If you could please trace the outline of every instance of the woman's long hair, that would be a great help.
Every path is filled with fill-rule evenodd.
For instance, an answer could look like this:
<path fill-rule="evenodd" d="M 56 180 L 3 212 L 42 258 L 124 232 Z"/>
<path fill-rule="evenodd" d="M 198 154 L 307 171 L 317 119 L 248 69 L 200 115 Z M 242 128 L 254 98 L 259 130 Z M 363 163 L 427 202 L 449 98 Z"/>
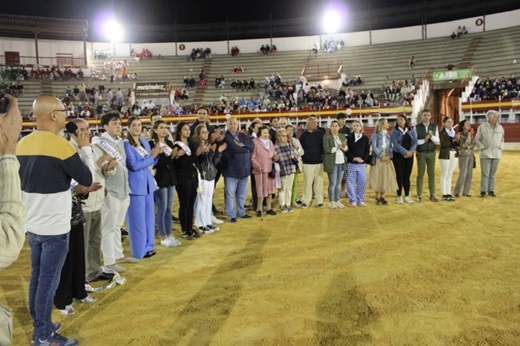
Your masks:
<path fill-rule="evenodd" d="M 133 122 L 137 121 L 141 122 L 141 120 L 137 117 L 133 116 L 129 118 L 128 117 L 128 121 L 127 126 L 129 134 L 128 138 L 128 142 L 133 146 L 136 147 L 140 145 L 140 143 L 135 141 L 134 137 L 130 133 L 130 128 Z"/>
<path fill-rule="evenodd" d="M 384 123 L 386 120 L 385 118 L 379 118 L 376 124 L 375 131 L 377 133 L 382 133 L 383 129 Z"/>
<path fill-rule="evenodd" d="M 188 126 L 189 128 L 189 124 L 186 122 L 179 122 L 176 127 L 175 134 L 175 139 L 178 141 L 182 141 L 181 135 L 181 131 L 184 126 Z M 189 141 L 189 138 L 188 139 Z"/>
<path fill-rule="evenodd" d="M 397 118 L 401 118 L 405 120 L 405 128 L 409 130 L 411 130 L 411 128 L 412 128 L 408 118 L 404 114 L 401 114 L 397 115 Z M 396 121 L 396 126 L 399 127 L 399 126 Z"/>
<path fill-rule="evenodd" d="M 152 135 L 151 138 L 154 142 L 155 143 L 159 142 L 159 139 L 157 133 L 154 131 L 158 129 L 159 125 L 164 124 L 166 124 L 167 123 L 163 120 L 158 120 L 153 123 Z"/>
<path fill-rule="evenodd" d="M 200 133 L 202 130 L 202 129 L 206 128 L 206 130 L 208 130 L 206 124 L 200 124 L 195 127 L 194 132 L 191 136 L 190 141 L 191 144 L 197 147 L 204 144 L 208 144 L 206 143 L 202 143 L 200 139 L 199 140 Z"/>

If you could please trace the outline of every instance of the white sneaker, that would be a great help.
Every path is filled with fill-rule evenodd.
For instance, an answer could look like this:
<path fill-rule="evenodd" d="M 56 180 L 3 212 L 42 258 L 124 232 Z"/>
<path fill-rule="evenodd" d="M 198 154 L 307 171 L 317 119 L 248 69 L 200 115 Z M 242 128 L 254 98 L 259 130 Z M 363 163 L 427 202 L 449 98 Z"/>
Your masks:
<path fill-rule="evenodd" d="M 403 204 L 403 201 L 402 196 L 397 196 L 396 200 L 397 202 L 397 204 Z"/>
<path fill-rule="evenodd" d="M 59 312 L 63 315 L 67 316 L 75 314 L 75 309 L 70 305 L 68 305 L 64 308 L 66 309 L 60 309 Z"/>
<path fill-rule="evenodd" d="M 413 200 L 410 196 L 406 196 L 405 199 L 406 203 L 411 204 L 415 203 L 414 202 Z"/>
<path fill-rule="evenodd" d="M 355 202 L 351 202 L 353 203 L 350 203 L 350 207 L 357 207 L 357 204 Z"/>
<path fill-rule="evenodd" d="M 216 216 L 212 215 L 212 223 L 216 224 L 220 224 L 224 223 L 224 221 L 215 217 Z"/>
<path fill-rule="evenodd" d="M 181 242 L 174 237 L 173 236 L 169 236 L 169 238 L 173 244 L 176 244 L 173 246 L 178 246 L 182 244 Z"/>
<path fill-rule="evenodd" d="M 97 299 L 95 297 L 88 295 L 86 297 L 80 300 L 83 303 L 91 304 L 97 301 Z"/>
<path fill-rule="evenodd" d="M 359 202 L 358 201 L 357 206 L 364 207 L 366 206 L 365 202 Z"/>
<path fill-rule="evenodd" d="M 176 242 L 173 241 L 172 238 L 167 238 L 162 240 L 161 240 L 160 244 L 163 246 L 168 248 L 177 246 Z"/>
<path fill-rule="evenodd" d="M 213 231 L 214 232 L 220 231 L 220 228 L 218 227 L 216 227 L 212 225 L 208 225 L 205 227 Z"/>
<path fill-rule="evenodd" d="M 336 209 L 337 207 L 335 202 L 334 201 L 330 201 L 332 202 L 329 202 L 329 208 L 332 209 Z"/>
<path fill-rule="evenodd" d="M 341 209 L 345 208 L 345 204 L 344 206 L 340 201 L 336 201 L 335 203 L 337 208 Z"/>

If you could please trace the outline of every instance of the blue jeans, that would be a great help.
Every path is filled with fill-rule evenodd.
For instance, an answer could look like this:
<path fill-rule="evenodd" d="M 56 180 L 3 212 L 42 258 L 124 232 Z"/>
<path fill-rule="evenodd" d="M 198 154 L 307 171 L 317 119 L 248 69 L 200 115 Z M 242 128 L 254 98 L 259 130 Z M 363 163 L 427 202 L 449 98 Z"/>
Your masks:
<path fill-rule="evenodd" d="M 30 313 L 33 321 L 36 337 L 41 340 L 46 340 L 53 334 L 51 316 L 55 293 L 59 283 L 61 271 L 68 251 L 69 237 L 69 233 L 59 235 L 47 236 L 37 235 L 27 231 L 31 253 L 31 262 L 32 266 L 29 289 L 29 299 Z"/>
<path fill-rule="evenodd" d="M 172 212 L 174 197 L 174 186 L 162 188 L 154 192 L 155 200 L 157 207 L 157 212 L 155 221 L 158 228 L 161 236 L 164 237 L 170 236 L 172 232 Z"/>
<path fill-rule="evenodd" d="M 341 181 L 345 172 L 343 168 L 343 164 L 335 164 L 334 168 L 334 172 L 332 174 L 328 173 L 329 186 L 328 187 L 329 202 L 336 202 L 340 200 L 341 188 Z"/>
<path fill-rule="evenodd" d="M 225 181 L 225 199 L 226 211 L 228 219 L 235 218 L 237 217 L 237 209 L 238 213 L 238 217 L 242 217 L 246 214 L 245 207 L 245 202 L 247 194 L 247 187 L 248 177 L 240 178 L 240 179 L 228 177 L 224 177 Z M 235 209 L 235 199 L 236 201 L 236 210 Z"/>

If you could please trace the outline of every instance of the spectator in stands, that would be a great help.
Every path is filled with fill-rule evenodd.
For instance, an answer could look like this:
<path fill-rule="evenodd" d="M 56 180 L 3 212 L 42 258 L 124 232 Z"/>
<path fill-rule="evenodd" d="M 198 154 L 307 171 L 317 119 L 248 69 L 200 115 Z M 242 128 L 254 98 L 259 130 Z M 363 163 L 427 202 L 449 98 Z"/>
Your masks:
<path fill-rule="evenodd" d="M 416 65 L 414 64 L 416 64 L 414 55 L 412 55 L 409 59 L 409 67 L 412 68 Z"/>
<path fill-rule="evenodd" d="M 455 32 L 452 32 L 451 37 L 450 35 L 451 39 L 455 39 L 457 36 Z"/>
<path fill-rule="evenodd" d="M 458 197 L 461 195 L 471 197 L 470 191 L 475 160 L 473 149 L 475 145 L 474 130 L 473 130 L 469 121 L 465 119 L 459 122 L 458 129 L 459 133 L 457 144 L 457 154 L 459 161 L 459 174 L 454 191 L 454 197 Z"/>
<path fill-rule="evenodd" d="M 414 156 L 417 145 L 417 135 L 410 123 L 406 115 L 401 114 L 397 116 L 396 125 L 391 134 L 391 142 L 393 150 L 393 156 L 392 161 L 395 169 L 398 187 L 397 194 L 397 204 L 403 204 L 402 191 L 404 187 L 405 196 L 404 201 L 412 205 L 413 201 L 410 195 L 410 178 L 414 161 Z"/>
<path fill-rule="evenodd" d="M 475 140 L 475 145 L 480 153 L 481 178 L 480 197 L 485 197 L 486 193 L 492 197 L 496 197 L 495 191 L 496 173 L 504 145 L 504 130 L 499 121 L 499 112 L 492 110 L 486 113 L 486 122 L 482 123 L 478 128 Z"/>
<path fill-rule="evenodd" d="M 369 180 L 370 186 L 376 193 L 376 205 L 385 205 L 388 203 L 384 195 L 389 192 L 398 190 L 395 171 L 391 161 L 393 154 L 390 136 L 388 133 L 389 124 L 386 118 L 382 118 L 377 121 L 374 133 L 372 135 L 371 139 L 372 155 L 376 157 L 376 163 L 371 167 Z"/>
<path fill-rule="evenodd" d="M 453 70 L 455 66 L 453 64 L 449 63 L 447 63 L 445 67 L 446 70 Z"/>

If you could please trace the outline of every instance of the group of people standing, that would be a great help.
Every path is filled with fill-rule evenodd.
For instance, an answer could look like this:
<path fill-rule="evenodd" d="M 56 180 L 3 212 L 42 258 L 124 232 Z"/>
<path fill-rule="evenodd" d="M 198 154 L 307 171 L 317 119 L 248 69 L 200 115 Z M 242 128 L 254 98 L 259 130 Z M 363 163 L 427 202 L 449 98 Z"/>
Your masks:
<path fill-rule="evenodd" d="M 405 115 L 399 115 L 394 129 L 390 131 L 387 119 L 379 119 L 370 141 L 365 134 L 360 120 L 354 120 L 351 129 L 346 126 L 346 116 L 342 112 L 330 123 L 330 133 L 319 127 L 316 116 L 308 117 L 306 130 L 296 139 L 295 129 L 286 118 L 272 118 L 269 128 L 259 119 L 254 119 L 246 133 L 240 131 L 238 118 L 229 116 L 225 133 L 210 124 L 208 109 L 202 107 L 197 110 L 197 120 L 192 124 L 178 122 L 174 141 L 166 123 L 157 115 L 151 116 L 152 140 L 141 139 L 142 121 L 135 116 L 128 119 L 128 138 L 122 139 L 122 119 L 118 112 L 105 113 L 100 120 L 105 133 L 90 141 L 89 123 L 80 118 L 67 125 L 70 142 L 60 136 L 66 124 L 66 109 L 59 99 L 42 95 L 32 104 L 38 130 L 19 141 L 16 152 L 20 165 L 21 190 L 27 213 L 25 224 L 31 250 L 31 276 L 29 288 L 29 304 L 34 327 L 34 345 L 76 345 L 78 341 L 58 335 L 60 324 L 50 321 L 53 304 L 65 315 L 74 313 L 73 298 L 88 304 L 97 300 L 86 292 L 85 283 L 111 279 L 126 271 L 122 264 L 133 263 L 155 255 L 155 227 L 159 232 L 162 246 L 173 247 L 181 244 L 172 234 L 172 212 L 175 188 L 178 196 L 179 210 L 178 217 L 183 238 L 190 240 L 220 230 L 213 224 L 224 222 L 215 217 L 213 203 L 214 186 L 222 174 L 224 178 L 226 215 L 229 222 L 252 218 L 245 210 L 249 176 L 252 183 L 253 206 L 256 217 L 274 216 L 273 197 L 278 189 L 280 213 L 293 213 L 295 207 L 308 208 L 313 198 L 317 207 L 324 208 L 323 171 L 329 175 L 329 208 L 342 208 L 342 180 L 346 177 L 347 195 L 351 207 L 366 206 L 365 193 L 367 182 L 375 192 L 377 205 L 387 205 L 386 194 L 397 191 L 397 203 L 409 202 L 413 203 L 410 193 L 410 179 L 415 155 L 418 162 L 417 201 L 422 201 L 422 183 L 426 167 L 428 172 L 430 200 L 435 201 L 435 148 L 440 144 L 441 181 L 442 199 L 448 202 L 461 195 L 469 196 L 475 157 L 472 149 L 479 149 L 482 174 L 480 197 L 495 196 L 495 177 L 504 142 L 504 130 L 498 122 L 498 112 L 488 111 L 486 121 L 480 125 L 475 136 L 470 124 L 463 119 L 455 130 L 451 117 L 445 117 L 440 131 L 431 121 L 431 112 L 424 110 L 417 125 L 413 128 Z M 131 256 L 125 256 L 121 242 L 121 229 L 126 219 L 130 240 Z M 461 170 L 452 196 L 451 179 L 457 163 Z M 298 176 L 303 173 L 304 185 L 300 201 L 298 194 Z M 370 164 L 372 169 L 367 180 L 367 168 Z"/>

